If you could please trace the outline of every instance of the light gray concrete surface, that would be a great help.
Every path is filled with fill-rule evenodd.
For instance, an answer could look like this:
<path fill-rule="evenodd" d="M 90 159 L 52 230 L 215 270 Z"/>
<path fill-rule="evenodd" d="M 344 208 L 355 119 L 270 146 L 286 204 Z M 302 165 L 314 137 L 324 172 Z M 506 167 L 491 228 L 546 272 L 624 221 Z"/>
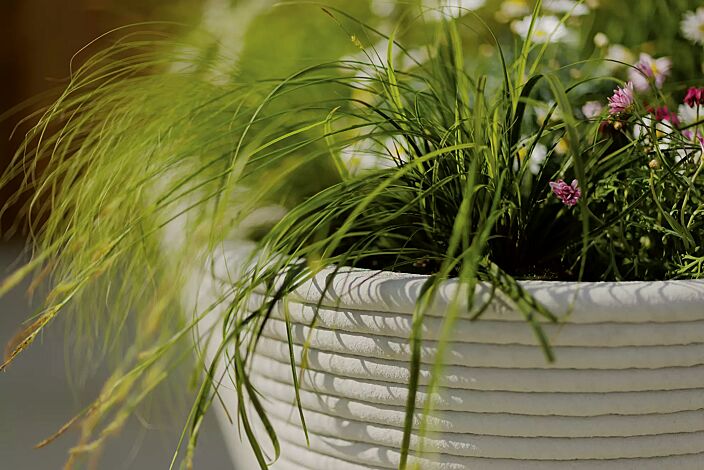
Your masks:
<path fill-rule="evenodd" d="M 34 445 L 52 433 L 91 401 L 100 389 L 106 371 L 99 371 L 83 385 L 72 384 L 66 371 L 65 351 L 65 326 L 57 322 L 4 373 L 0 373 L 0 470 L 43 470 L 62 469 L 67 450 L 77 441 L 78 435 L 75 431 L 68 433 L 46 448 L 34 449 Z M 168 469 L 170 461 L 187 414 L 186 405 L 174 407 L 173 415 L 168 416 L 166 411 L 158 413 L 147 422 L 132 418 L 116 439 L 110 441 L 97 467 L 100 470 L 139 470 Z M 234 470 L 224 441 L 213 414 L 207 420 L 199 442 L 195 463 L 195 470 Z M 26 295 L 26 284 L 0 299 L 0 341 L 3 347 L 33 310 Z M 4 278 L 22 251 L 19 244 L 0 244 L 0 278 Z M 187 390 L 171 387 L 161 401 L 172 403 L 190 403 L 191 397 Z M 159 402 L 161 397 L 155 396 L 154 402 Z"/>

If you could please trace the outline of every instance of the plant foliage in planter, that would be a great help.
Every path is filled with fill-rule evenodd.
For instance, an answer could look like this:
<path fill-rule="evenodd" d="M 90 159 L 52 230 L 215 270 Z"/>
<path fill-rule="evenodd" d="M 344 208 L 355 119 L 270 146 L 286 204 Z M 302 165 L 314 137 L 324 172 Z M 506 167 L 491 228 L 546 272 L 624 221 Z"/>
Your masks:
<path fill-rule="evenodd" d="M 122 358 L 100 397 L 80 417 L 82 438 L 73 456 L 96 450 L 180 359 L 178 346 L 187 344 L 194 333 L 214 336 L 222 342 L 200 385 L 187 432 L 186 466 L 191 463 L 202 419 L 224 381 L 232 382 L 241 403 L 252 403 L 256 417 L 243 405 L 235 412 L 262 468 L 268 466 L 262 443 L 252 432 L 252 419 L 263 423 L 276 450 L 276 432 L 248 376 L 248 362 L 276 303 L 326 267 L 357 267 L 429 275 L 413 316 L 411 370 L 400 468 L 406 467 L 415 408 L 424 315 L 443 282 L 454 277 L 460 287 L 445 316 L 429 389 L 436 391 L 450 334 L 464 304 L 471 306 L 468 316 L 478 320 L 487 304 L 474 298 L 478 283 L 488 283 L 494 293 L 511 301 L 535 333 L 548 361 L 554 356 L 539 324 L 556 318 L 522 289 L 518 279 L 582 281 L 702 278 L 702 156 L 699 119 L 683 126 L 668 109 L 686 89 L 663 90 L 661 76 L 646 67 L 638 68 L 647 86 L 636 92 L 632 85 L 607 77 L 572 79 L 567 67 L 550 69 L 550 43 L 531 40 L 542 5 L 538 0 L 525 39 L 510 60 L 498 43 L 494 60 L 501 64 L 500 75 L 476 75 L 465 63 L 464 42 L 457 22 L 444 21 L 423 62 L 416 61 L 397 39 L 400 28 L 387 37 L 333 8 L 322 10 L 352 34 L 352 43 L 363 49 L 362 37 L 382 37 L 388 46 L 363 60 L 349 59 L 310 66 L 284 79 L 251 83 L 212 84 L 203 63 L 176 73 L 142 73 L 171 62 L 179 44 L 161 43 L 168 52 L 152 50 L 153 41 L 120 42 L 78 71 L 64 95 L 42 118 L 2 182 L 20 176 L 36 195 L 26 210 L 45 223 L 37 228 L 35 260 L 0 286 L 0 294 L 36 268 L 45 265 L 53 283 L 45 308 L 9 347 L 4 368 L 61 312 L 75 308 L 78 337 L 89 337 L 97 329 L 107 338 L 104 347 Z M 177 311 L 183 284 L 222 243 L 242 236 L 241 228 L 255 209 L 273 203 L 288 206 L 288 213 L 263 234 L 245 272 L 232 280 L 231 291 L 185 324 Z M 595 81 L 616 89 L 607 109 L 586 118 L 576 110 Z M 229 305 L 219 330 L 198 332 L 198 322 L 221 303 Z M 294 193 L 289 185 L 321 174 L 321 168 L 335 175 Z M 684 100 L 698 110 L 704 101 L 700 88 L 693 88 Z M 126 346 L 112 340 L 134 327 L 133 339 Z M 539 125 L 531 119 L 537 108 L 549 109 Z M 37 162 L 47 160 L 50 171 L 36 172 Z M 228 365 L 226 378 L 215 373 L 222 361 Z M 253 299 L 265 294 L 265 303 L 252 310 Z M 397 53 L 412 65 L 397 69 Z M 291 371 L 296 384 L 298 369 L 291 352 Z M 426 417 L 434 411 L 429 400 L 422 411 Z"/>

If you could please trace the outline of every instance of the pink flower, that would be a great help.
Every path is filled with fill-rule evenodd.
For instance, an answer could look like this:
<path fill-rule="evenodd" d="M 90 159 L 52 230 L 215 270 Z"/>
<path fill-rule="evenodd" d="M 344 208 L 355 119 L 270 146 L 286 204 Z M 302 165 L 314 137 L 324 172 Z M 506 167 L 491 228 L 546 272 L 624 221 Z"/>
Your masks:
<path fill-rule="evenodd" d="M 665 121 L 670 122 L 673 126 L 677 127 L 680 123 L 680 119 L 676 113 L 669 111 L 666 105 L 655 109 L 654 114 L 656 121 Z"/>
<path fill-rule="evenodd" d="M 550 182 L 549 184 L 552 191 L 566 206 L 572 207 L 576 205 L 580 199 L 582 194 L 576 179 L 572 181 L 571 185 L 566 183 L 561 178 L 555 182 Z"/>
<path fill-rule="evenodd" d="M 635 67 L 629 70 L 629 78 L 634 84 L 637 91 L 647 91 L 650 87 L 653 82 L 657 88 L 661 88 L 665 80 L 670 73 L 672 66 L 672 60 L 668 57 L 663 57 L 656 59 L 645 53 L 641 53 L 639 60 Z"/>
<path fill-rule="evenodd" d="M 632 82 L 628 82 L 623 88 L 616 88 L 612 97 L 608 97 L 609 110 L 610 114 L 616 114 L 627 111 L 633 104 L 635 99 L 634 92 L 634 87 Z"/>
<path fill-rule="evenodd" d="M 683 137 L 688 140 L 693 141 L 695 140 L 695 133 L 691 130 L 690 129 L 682 131 L 682 133 Z M 698 130 L 696 133 L 696 138 L 700 145 L 704 146 L 704 137 Z"/>
<path fill-rule="evenodd" d="M 690 87 L 687 92 L 684 99 L 684 103 L 691 108 L 695 108 L 697 106 L 704 104 L 704 88 Z"/>

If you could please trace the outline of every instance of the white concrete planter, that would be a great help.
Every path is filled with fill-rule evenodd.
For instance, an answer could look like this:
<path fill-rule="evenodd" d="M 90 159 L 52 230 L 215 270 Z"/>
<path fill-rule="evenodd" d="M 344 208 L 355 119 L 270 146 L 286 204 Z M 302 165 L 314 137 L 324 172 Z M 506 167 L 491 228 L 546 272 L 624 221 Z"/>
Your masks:
<path fill-rule="evenodd" d="M 505 303 L 497 300 L 479 321 L 459 320 L 446 359 L 441 392 L 433 398 L 437 412 L 428 420 L 434 431 L 425 441 L 421 469 L 472 469 L 704 469 L 704 281 L 675 281 L 671 282 L 595 283 L 523 282 L 524 287 L 563 320 L 560 325 L 545 325 L 558 361 L 548 365 L 526 322 Z M 398 465 L 409 370 L 409 336 L 413 306 L 425 278 L 418 276 L 358 271 L 337 276 L 320 309 L 317 327 L 311 332 L 308 327 L 324 284 L 323 274 L 288 299 L 298 357 L 306 337 L 310 338 L 309 369 L 303 373 L 301 396 L 311 440 L 308 449 L 295 406 L 285 327 L 279 310 L 266 329 L 251 371 L 281 440 L 282 456 L 271 468 L 279 470 L 330 470 L 393 469 Z M 442 319 L 455 284 L 448 282 L 425 320 L 421 384 L 427 382 Z M 222 419 L 226 435 L 243 470 L 257 468 L 251 461 L 242 464 L 243 456 L 250 453 L 235 426 Z M 230 409 L 235 410 L 233 394 L 223 390 Z M 417 397 L 421 408 L 427 393 L 422 386 Z"/>

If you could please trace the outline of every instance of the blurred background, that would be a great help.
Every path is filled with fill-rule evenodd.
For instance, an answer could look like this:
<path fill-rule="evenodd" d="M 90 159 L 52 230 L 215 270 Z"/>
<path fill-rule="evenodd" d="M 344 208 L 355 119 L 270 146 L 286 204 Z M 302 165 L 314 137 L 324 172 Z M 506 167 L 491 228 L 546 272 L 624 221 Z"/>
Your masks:
<path fill-rule="evenodd" d="M 71 60 L 75 53 L 103 33 L 123 25 L 155 20 L 175 22 L 179 24 L 151 26 L 173 31 L 187 31 L 199 24 L 203 2 L 192 0 L 3 0 L 0 4 L 0 114 L 6 113 L 0 124 L 0 173 L 6 166 L 33 120 L 22 123 L 21 119 L 51 102 L 68 82 Z M 67 370 L 69 344 L 64 326 L 56 323 L 16 364 L 0 375 L 0 468 L 38 470 L 63 468 L 69 448 L 77 441 L 77 433 L 69 433 L 45 448 L 35 450 L 33 446 L 53 433 L 94 399 L 100 391 L 107 374 L 98 368 L 86 377 L 73 377 Z M 97 469 L 167 469 L 188 413 L 187 403 L 190 391 L 183 390 L 181 395 L 172 389 L 154 396 L 154 402 L 164 401 L 175 406 L 165 406 L 148 418 L 134 417 L 108 447 Z M 0 343 L 4 346 L 39 305 L 40 299 L 31 300 L 25 283 L 0 300 Z M 196 460 L 197 468 L 228 469 L 232 466 L 221 434 L 213 418 L 207 421 Z M 8 239 L 3 236 L 0 245 L 0 279 L 28 258 L 23 253 L 26 230 L 21 230 Z M 0 235 L 18 220 L 17 206 L 2 215 Z M 7 187 L 0 194 L 0 206 L 15 188 Z M 76 56 L 73 66 L 79 66 L 89 55 Z M 9 138 L 16 126 L 15 136 Z"/>

